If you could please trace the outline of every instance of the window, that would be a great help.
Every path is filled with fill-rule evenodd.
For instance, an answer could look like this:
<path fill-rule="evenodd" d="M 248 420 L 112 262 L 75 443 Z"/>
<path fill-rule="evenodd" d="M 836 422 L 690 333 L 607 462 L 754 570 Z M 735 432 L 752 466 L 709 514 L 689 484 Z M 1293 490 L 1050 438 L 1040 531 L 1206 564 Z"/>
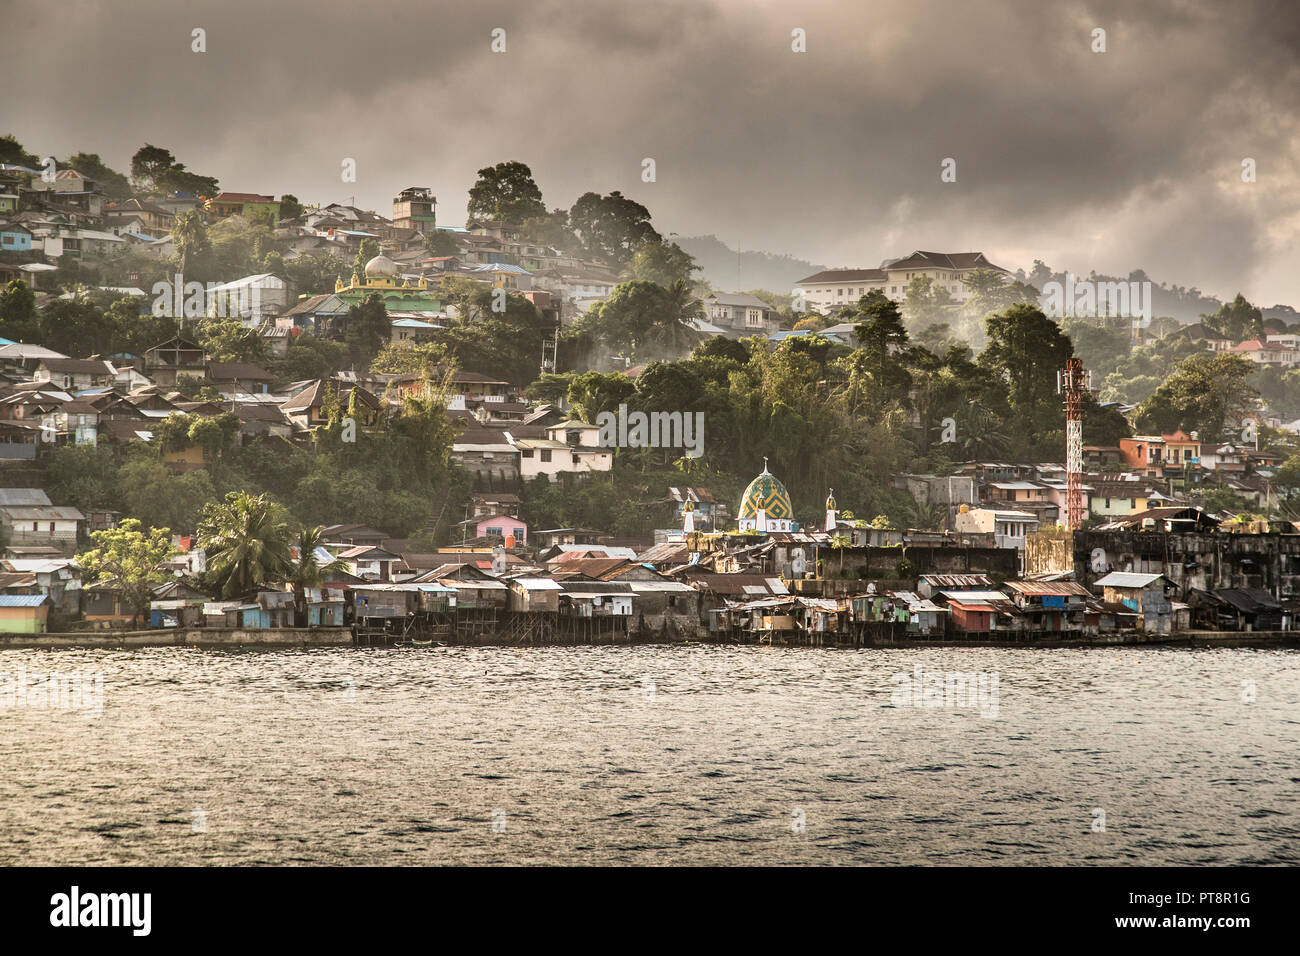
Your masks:
<path fill-rule="evenodd" d="M 543 463 L 550 463 L 552 459 L 552 452 L 548 448 L 540 451 L 540 461 Z"/>
<path fill-rule="evenodd" d="M 486 536 L 491 537 L 495 536 L 498 537 L 503 537 L 501 527 L 496 527 L 490 526 L 485 529 Z"/>

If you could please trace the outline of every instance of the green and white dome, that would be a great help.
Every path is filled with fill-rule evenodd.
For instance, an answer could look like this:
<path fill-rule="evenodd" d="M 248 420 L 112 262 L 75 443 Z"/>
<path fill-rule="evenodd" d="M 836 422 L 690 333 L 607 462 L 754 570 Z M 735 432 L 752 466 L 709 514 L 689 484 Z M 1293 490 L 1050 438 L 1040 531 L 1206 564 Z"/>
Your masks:
<path fill-rule="evenodd" d="M 765 464 L 764 469 L 747 487 L 741 500 L 738 515 L 739 530 L 784 531 L 792 530 L 793 511 L 789 495 L 782 482 L 769 472 Z"/>

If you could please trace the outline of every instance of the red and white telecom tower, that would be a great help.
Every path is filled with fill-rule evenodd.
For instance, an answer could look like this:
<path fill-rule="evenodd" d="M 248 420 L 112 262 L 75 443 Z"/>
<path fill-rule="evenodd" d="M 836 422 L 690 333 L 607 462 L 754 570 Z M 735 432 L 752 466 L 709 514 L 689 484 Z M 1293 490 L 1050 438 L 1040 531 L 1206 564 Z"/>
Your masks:
<path fill-rule="evenodd" d="M 1083 490 L 1083 449 L 1082 410 L 1084 397 L 1091 392 L 1091 371 L 1084 371 L 1082 360 L 1078 358 L 1069 358 L 1065 370 L 1057 373 L 1058 384 L 1057 391 L 1064 396 L 1066 412 L 1066 460 L 1067 488 L 1066 528 L 1071 531 L 1080 529 L 1084 521 Z"/>

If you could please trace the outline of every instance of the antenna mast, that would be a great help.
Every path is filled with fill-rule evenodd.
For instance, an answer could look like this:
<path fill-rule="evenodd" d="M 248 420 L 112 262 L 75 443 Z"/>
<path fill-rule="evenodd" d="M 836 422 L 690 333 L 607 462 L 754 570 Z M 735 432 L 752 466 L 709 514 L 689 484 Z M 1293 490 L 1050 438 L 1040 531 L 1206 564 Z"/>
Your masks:
<path fill-rule="evenodd" d="M 1083 370 L 1082 359 L 1073 357 L 1068 359 L 1064 371 L 1058 371 L 1058 393 L 1063 395 L 1066 412 L 1066 477 L 1067 481 L 1066 502 L 1066 528 L 1072 531 L 1079 530 L 1084 522 L 1083 487 L 1083 452 L 1082 411 L 1084 396 L 1091 393 L 1091 372 Z"/>

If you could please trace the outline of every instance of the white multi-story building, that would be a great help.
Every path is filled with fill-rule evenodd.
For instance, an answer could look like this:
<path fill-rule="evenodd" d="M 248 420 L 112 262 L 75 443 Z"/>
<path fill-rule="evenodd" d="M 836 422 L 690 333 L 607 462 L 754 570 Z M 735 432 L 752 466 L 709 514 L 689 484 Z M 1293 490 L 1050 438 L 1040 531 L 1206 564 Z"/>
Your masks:
<path fill-rule="evenodd" d="M 1027 534 L 1038 530 L 1039 520 L 1036 515 L 1023 511 L 986 508 L 968 508 L 963 505 L 955 519 L 955 530 L 959 532 L 993 532 L 996 548 L 1016 548 L 1023 553 Z"/>
<path fill-rule="evenodd" d="M 551 481 L 555 481 L 558 474 L 566 473 L 606 472 L 613 468 L 613 448 L 599 445 L 599 427 L 571 419 L 546 428 L 546 439 L 522 439 L 506 434 L 519 453 L 519 475 L 522 480 L 529 481 L 539 475 L 545 475 Z"/>
<path fill-rule="evenodd" d="M 1300 362 L 1300 354 L 1291 346 L 1275 340 L 1275 336 L 1268 336 L 1268 341 L 1261 342 L 1258 338 L 1249 339 L 1229 349 L 1228 353 L 1246 358 L 1258 366 L 1271 366 L 1281 368 L 1293 368 Z"/>
<path fill-rule="evenodd" d="M 970 296 L 962 281 L 971 271 L 982 268 L 1009 274 L 1007 270 L 988 261 L 981 252 L 943 253 L 916 251 L 908 256 L 894 260 L 887 260 L 877 269 L 844 269 L 824 271 L 805 278 L 795 285 L 792 293 L 797 297 L 802 294 L 808 310 L 826 313 L 855 304 L 859 298 L 874 289 L 900 303 L 904 300 L 908 286 L 915 277 L 929 277 L 934 285 L 946 290 L 954 302 L 961 303 Z"/>

